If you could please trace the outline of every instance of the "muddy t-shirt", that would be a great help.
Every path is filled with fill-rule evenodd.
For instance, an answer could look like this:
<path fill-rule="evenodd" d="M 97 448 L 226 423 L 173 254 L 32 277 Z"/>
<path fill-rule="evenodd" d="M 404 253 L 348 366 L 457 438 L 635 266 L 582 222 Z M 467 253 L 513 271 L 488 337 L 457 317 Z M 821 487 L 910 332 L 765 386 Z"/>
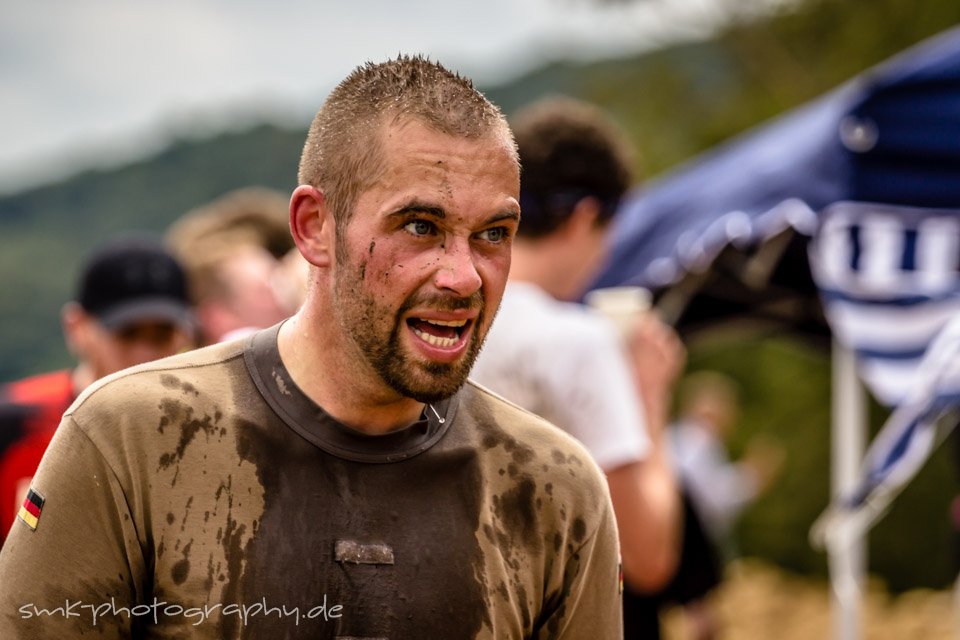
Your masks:
<path fill-rule="evenodd" d="M 494 638 L 622 638 L 615 524 L 603 477 L 579 444 L 549 424 L 470 383 L 452 398 L 427 406 L 420 421 L 387 435 L 369 436 L 336 422 L 299 390 L 280 361 L 274 327 L 243 342 L 219 345 L 121 372 L 88 389 L 66 413 L 0 556 L 0 637 L 5 638 L 237 638 L 423 639 Z"/>

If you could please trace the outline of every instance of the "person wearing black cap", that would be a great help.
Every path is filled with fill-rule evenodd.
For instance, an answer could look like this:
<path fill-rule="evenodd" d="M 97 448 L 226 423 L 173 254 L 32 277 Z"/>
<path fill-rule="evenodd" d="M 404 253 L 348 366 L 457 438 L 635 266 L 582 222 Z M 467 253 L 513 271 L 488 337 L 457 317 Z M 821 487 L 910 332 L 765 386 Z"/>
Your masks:
<path fill-rule="evenodd" d="M 177 353 L 193 346 L 194 328 L 184 272 L 178 262 L 154 239 L 148 236 L 122 235 L 112 239 L 93 252 L 82 267 L 75 300 L 67 303 L 62 310 L 62 321 L 66 343 L 78 362 L 73 369 L 37 375 L 0 387 L 0 542 L 4 538 L 24 498 L 29 483 L 62 415 L 80 392 L 96 380 L 124 368 Z"/>
<path fill-rule="evenodd" d="M 77 301 L 66 305 L 63 312 L 63 324 L 68 345 L 80 362 L 74 372 L 75 388 L 84 388 L 93 381 L 118 370 L 180 352 L 192 346 L 194 326 L 185 273 L 176 259 L 156 240 L 143 236 L 122 236 L 106 244 L 93 254 L 83 269 Z"/>

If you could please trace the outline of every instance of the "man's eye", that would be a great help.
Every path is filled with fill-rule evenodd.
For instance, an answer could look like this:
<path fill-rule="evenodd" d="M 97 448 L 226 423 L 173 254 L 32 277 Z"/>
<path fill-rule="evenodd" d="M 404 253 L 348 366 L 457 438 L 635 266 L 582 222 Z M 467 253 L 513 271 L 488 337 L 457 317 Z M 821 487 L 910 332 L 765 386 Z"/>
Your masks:
<path fill-rule="evenodd" d="M 433 223 L 423 220 L 414 220 L 404 225 L 404 229 L 408 232 L 416 236 L 425 236 L 433 233 L 435 227 L 434 227 Z"/>
<path fill-rule="evenodd" d="M 481 238 L 489 242 L 496 243 L 503 242 L 507 237 L 507 230 L 503 227 L 495 227 L 482 231 L 480 234 Z"/>

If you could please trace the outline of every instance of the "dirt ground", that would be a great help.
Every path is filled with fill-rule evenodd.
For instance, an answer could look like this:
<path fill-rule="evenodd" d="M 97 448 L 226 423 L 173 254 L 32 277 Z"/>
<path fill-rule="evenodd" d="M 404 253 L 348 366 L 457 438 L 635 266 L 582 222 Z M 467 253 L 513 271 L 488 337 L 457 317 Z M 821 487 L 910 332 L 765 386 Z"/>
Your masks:
<path fill-rule="evenodd" d="M 718 590 L 713 601 L 723 628 L 717 640 L 831 640 L 833 636 L 828 586 L 825 582 L 796 577 L 756 560 L 742 560 L 728 568 L 728 578 Z M 960 607 L 954 606 L 954 595 L 951 591 L 917 590 L 892 597 L 876 585 L 869 585 L 864 596 L 862 640 L 960 640 Z M 663 614 L 664 638 L 668 640 L 688 640 L 690 636 L 681 610 L 675 609 Z"/>

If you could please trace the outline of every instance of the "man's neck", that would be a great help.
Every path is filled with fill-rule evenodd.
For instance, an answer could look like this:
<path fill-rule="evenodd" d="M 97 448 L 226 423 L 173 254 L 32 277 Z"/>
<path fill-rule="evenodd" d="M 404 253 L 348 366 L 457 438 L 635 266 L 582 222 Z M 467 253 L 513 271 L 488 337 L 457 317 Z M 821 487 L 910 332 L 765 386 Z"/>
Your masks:
<path fill-rule="evenodd" d="M 517 282 L 528 282 L 539 287 L 555 298 L 559 298 L 559 287 L 562 286 L 563 272 L 558 266 L 558 262 L 549 242 L 517 238 L 514 242 L 509 280 Z"/>
<path fill-rule="evenodd" d="M 297 386 L 313 401 L 339 422 L 364 433 L 378 435 L 402 428 L 418 420 L 424 408 L 423 403 L 401 395 L 381 381 L 362 358 L 349 353 L 348 338 L 333 329 L 338 326 L 337 319 L 313 317 L 309 304 L 304 304 L 300 311 L 282 325 L 277 339 L 281 360 Z"/>
<path fill-rule="evenodd" d="M 90 365 L 84 362 L 80 362 L 74 369 L 71 374 L 74 396 L 77 396 L 90 385 L 95 382 L 97 378 Z"/>

